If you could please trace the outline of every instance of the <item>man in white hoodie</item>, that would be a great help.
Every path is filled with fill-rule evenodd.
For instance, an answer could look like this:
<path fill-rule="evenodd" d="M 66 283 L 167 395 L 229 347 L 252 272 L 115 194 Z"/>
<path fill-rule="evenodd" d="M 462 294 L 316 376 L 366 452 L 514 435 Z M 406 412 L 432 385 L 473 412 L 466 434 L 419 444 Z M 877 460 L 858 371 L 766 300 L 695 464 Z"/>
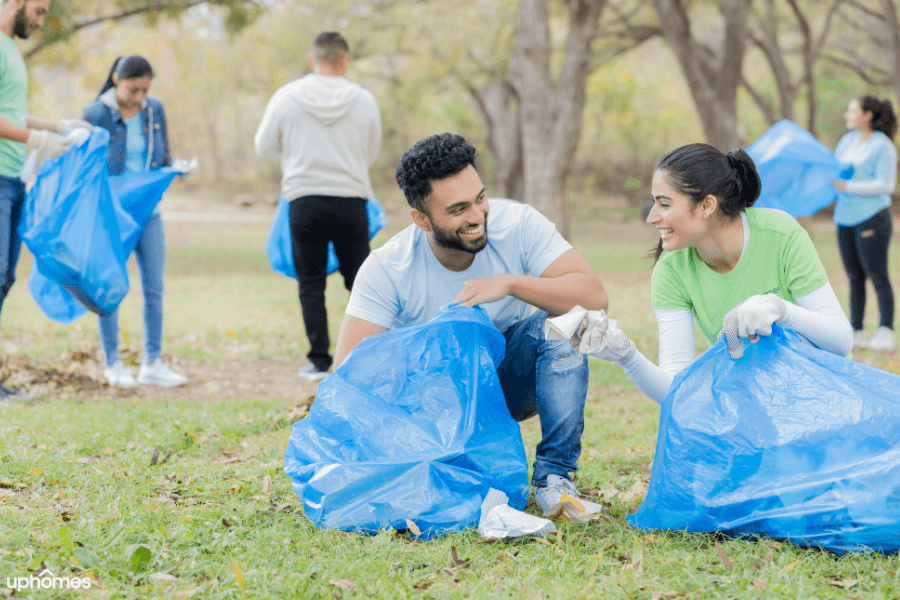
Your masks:
<path fill-rule="evenodd" d="M 357 272 L 369 253 L 368 220 L 366 202 L 372 195 L 369 171 L 377 156 L 381 143 L 381 124 L 379 107 L 373 94 L 345 78 L 349 57 L 349 45 L 339 33 L 327 32 L 318 36 L 308 57 L 313 72 L 280 88 L 270 100 L 255 137 L 255 150 L 260 157 L 280 160 L 282 169 L 281 194 L 290 201 L 289 219 L 302 314 L 310 345 L 309 362 L 297 375 L 315 382 L 325 377 L 332 365 L 325 299 L 328 244 L 332 241 L 347 291 L 352 289 Z"/>

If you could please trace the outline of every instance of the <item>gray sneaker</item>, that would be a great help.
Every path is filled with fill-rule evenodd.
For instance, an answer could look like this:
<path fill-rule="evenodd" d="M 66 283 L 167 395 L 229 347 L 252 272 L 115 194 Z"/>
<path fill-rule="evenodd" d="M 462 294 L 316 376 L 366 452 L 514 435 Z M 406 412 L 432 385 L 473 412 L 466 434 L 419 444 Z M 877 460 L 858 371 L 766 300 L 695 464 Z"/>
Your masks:
<path fill-rule="evenodd" d="M 548 475 L 546 486 L 534 488 L 535 502 L 546 518 L 560 513 L 559 505 L 564 494 L 579 502 L 583 508 L 582 515 L 588 515 L 599 514 L 603 509 L 602 505 L 585 500 L 578 491 L 573 482 L 566 478 L 556 475 Z"/>
<path fill-rule="evenodd" d="M 321 371 L 317 369 L 313 363 L 307 363 L 298 371 L 297 376 L 310 381 L 320 381 L 329 375 L 328 371 Z"/>

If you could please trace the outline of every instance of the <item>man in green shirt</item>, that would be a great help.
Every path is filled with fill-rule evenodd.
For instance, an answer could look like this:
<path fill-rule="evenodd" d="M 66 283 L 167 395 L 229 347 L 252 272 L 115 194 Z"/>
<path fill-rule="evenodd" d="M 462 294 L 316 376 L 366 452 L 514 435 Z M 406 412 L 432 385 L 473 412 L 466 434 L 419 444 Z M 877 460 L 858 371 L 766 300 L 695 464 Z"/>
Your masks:
<path fill-rule="evenodd" d="M 15 280 L 15 270 L 22 242 L 17 232 L 25 197 L 25 185 L 19 176 L 27 150 L 35 149 L 44 156 L 56 157 L 68 149 L 69 143 L 64 135 L 79 127 L 90 128 L 90 124 L 79 120 L 48 120 L 27 115 L 27 73 L 21 52 L 14 41 L 16 37 L 26 39 L 42 26 L 51 0 L 0 0 L 0 312 L 4 301 Z M 0 402 L 17 391 L 0 385 Z"/>

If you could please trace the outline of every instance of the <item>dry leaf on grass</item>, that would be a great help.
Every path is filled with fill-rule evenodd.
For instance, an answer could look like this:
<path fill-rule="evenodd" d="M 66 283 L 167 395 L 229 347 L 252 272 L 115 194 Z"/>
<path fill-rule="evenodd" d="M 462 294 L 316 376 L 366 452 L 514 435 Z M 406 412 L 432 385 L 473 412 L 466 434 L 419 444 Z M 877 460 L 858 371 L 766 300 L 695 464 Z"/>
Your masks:
<path fill-rule="evenodd" d="M 342 580 L 336 579 L 334 580 L 329 580 L 329 583 L 344 590 L 352 590 L 356 585 L 355 581 L 349 580 Z"/>
<path fill-rule="evenodd" d="M 730 572 L 733 568 L 733 563 L 727 555 L 723 548 L 720 546 L 718 542 L 715 542 L 716 551 L 721 560 L 722 564 L 726 571 Z"/>

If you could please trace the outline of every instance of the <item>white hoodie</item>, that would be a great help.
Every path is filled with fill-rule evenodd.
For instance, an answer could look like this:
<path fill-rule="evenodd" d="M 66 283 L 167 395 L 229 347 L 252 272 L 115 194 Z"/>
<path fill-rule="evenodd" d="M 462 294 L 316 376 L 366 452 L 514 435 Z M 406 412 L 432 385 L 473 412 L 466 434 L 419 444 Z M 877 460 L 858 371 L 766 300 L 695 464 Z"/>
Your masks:
<path fill-rule="evenodd" d="M 282 87 L 270 99 L 254 139 L 257 155 L 267 159 L 280 159 L 282 171 L 281 193 L 289 201 L 304 195 L 319 195 L 369 198 L 373 194 L 368 170 L 376 159 L 381 143 L 381 127 L 379 107 L 373 93 L 341 77 L 309 74 Z"/>

